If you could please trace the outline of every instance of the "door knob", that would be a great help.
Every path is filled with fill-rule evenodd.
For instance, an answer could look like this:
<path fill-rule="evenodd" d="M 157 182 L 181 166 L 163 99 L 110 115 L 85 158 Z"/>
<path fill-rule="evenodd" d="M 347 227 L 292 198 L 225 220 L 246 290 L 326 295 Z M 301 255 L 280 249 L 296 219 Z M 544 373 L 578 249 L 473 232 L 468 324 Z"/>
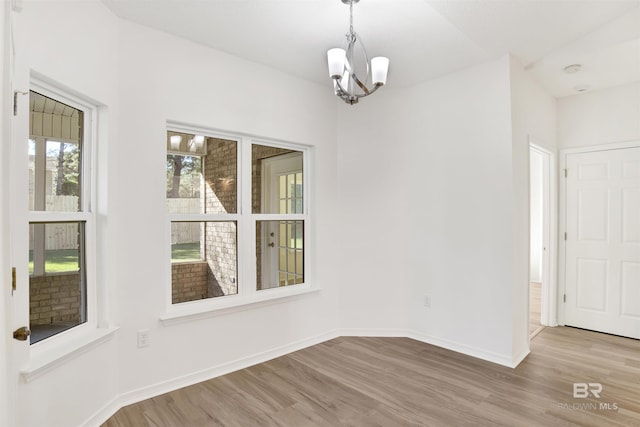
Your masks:
<path fill-rule="evenodd" d="M 31 334 L 31 332 L 28 327 L 23 326 L 13 332 L 13 338 L 20 341 L 26 341 Z"/>
<path fill-rule="evenodd" d="M 268 244 L 269 247 L 273 247 L 276 245 L 274 244 L 276 243 L 272 242 Z"/>

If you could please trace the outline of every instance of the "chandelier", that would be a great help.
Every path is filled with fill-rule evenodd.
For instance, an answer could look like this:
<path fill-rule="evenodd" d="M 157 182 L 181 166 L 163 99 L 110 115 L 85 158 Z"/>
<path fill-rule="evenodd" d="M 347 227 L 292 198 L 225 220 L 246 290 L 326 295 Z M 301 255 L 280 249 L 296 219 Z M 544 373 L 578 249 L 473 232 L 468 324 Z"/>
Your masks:
<path fill-rule="evenodd" d="M 359 99 L 370 95 L 386 83 L 389 61 L 387 57 L 373 57 L 370 62 L 363 44 L 353 29 L 353 5 L 360 0 L 340 0 L 345 4 L 349 5 L 350 13 L 350 22 L 349 31 L 346 35 L 346 49 L 338 48 L 329 49 L 327 53 L 329 74 L 333 81 L 335 94 L 344 101 L 351 105 L 358 103 Z"/>

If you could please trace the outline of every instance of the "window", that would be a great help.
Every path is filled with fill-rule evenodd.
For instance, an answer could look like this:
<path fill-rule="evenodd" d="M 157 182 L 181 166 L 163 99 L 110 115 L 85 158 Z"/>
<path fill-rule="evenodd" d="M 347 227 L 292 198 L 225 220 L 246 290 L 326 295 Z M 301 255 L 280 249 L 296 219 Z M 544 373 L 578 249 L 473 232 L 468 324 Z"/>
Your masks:
<path fill-rule="evenodd" d="M 304 198 L 305 193 L 304 167 L 307 148 L 277 143 L 259 142 L 243 135 L 221 136 L 204 130 L 184 129 L 177 126 L 167 131 L 166 142 L 167 154 L 166 173 L 167 207 L 171 236 L 171 304 L 227 297 L 255 296 L 266 290 L 305 284 L 305 231 L 309 220 Z"/>
<path fill-rule="evenodd" d="M 87 233 L 92 229 L 94 220 L 90 210 L 89 196 L 90 180 L 90 146 L 88 142 L 88 120 L 83 107 L 74 105 L 68 100 L 56 99 L 31 90 L 30 95 L 30 138 L 28 142 L 29 162 L 29 294 L 31 345 L 85 323 L 94 315 L 89 308 L 91 290 L 88 286 Z"/>

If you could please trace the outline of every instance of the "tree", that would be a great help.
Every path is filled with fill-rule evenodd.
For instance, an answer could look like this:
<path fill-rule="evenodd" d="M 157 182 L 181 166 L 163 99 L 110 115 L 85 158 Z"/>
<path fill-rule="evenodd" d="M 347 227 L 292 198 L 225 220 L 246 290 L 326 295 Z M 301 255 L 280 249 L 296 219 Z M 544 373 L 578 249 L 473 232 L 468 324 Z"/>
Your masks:
<path fill-rule="evenodd" d="M 167 198 L 194 197 L 199 197 L 201 174 L 201 161 L 200 157 L 192 156 L 185 156 L 171 154 L 167 156 Z"/>
<path fill-rule="evenodd" d="M 175 155 L 167 155 L 167 166 L 168 172 L 172 170 L 171 180 L 171 185 L 169 193 L 166 197 L 173 198 L 180 198 L 180 185 L 183 163 L 183 156 Z"/>
<path fill-rule="evenodd" d="M 47 158 L 55 159 L 56 165 L 55 169 L 56 173 L 55 178 L 55 195 L 62 196 L 60 195 L 79 196 L 80 184 L 80 148 L 78 144 L 60 142 L 48 148 Z"/>

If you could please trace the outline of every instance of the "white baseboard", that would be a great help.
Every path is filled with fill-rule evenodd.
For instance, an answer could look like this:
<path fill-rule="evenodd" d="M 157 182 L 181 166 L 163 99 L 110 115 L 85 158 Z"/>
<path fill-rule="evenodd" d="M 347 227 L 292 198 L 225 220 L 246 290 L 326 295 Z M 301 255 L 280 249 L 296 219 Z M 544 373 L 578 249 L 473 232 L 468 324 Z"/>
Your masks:
<path fill-rule="evenodd" d="M 530 354 L 530 350 L 528 349 L 524 350 L 521 355 L 515 358 L 511 367 L 514 368 L 515 368 Z"/>
<path fill-rule="evenodd" d="M 509 367 L 514 368 L 529 354 L 528 350 L 514 360 L 510 357 L 452 341 L 430 336 L 421 332 L 398 329 L 373 329 L 347 328 L 331 330 L 318 335 L 281 346 L 240 359 L 152 385 L 124 393 L 116 397 L 83 423 L 81 427 L 88 427 L 99 426 L 105 422 L 122 407 L 169 392 L 258 364 L 341 336 L 386 337 L 404 337 L 413 339 L 467 355 Z"/>
<path fill-rule="evenodd" d="M 81 427 L 88 427 L 99 426 L 103 424 L 121 408 L 125 405 L 120 405 L 120 396 L 116 396 L 109 402 L 81 424 Z"/>
<path fill-rule="evenodd" d="M 236 360 L 179 377 L 121 394 L 112 400 L 83 423 L 81 427 L 88 427 L 99 426 L 105 422 L 122 407 L 188 386 L 202 382 L 270 360 L 329 340 L 339 336 L 339 330 L 333 330 L 321 334 L 262 352 Z"/>
<path fill-rule="evenodd" d="M 406 336 L 413 339 L 440 347 L 480 359 L 512 368 L 515 367 L 513 359 L 509 356 L 487 351 L 483 349 L 436 337 L 431 336 L 417 331 L 408 331 Z"/>
<path fill-rule="evenodd" d="M 339 329 L 339 336 L 356 337 L 407 337 L 407 331 L 403 329 L 381 329 L 349 328 L 344 329 Z"/>

